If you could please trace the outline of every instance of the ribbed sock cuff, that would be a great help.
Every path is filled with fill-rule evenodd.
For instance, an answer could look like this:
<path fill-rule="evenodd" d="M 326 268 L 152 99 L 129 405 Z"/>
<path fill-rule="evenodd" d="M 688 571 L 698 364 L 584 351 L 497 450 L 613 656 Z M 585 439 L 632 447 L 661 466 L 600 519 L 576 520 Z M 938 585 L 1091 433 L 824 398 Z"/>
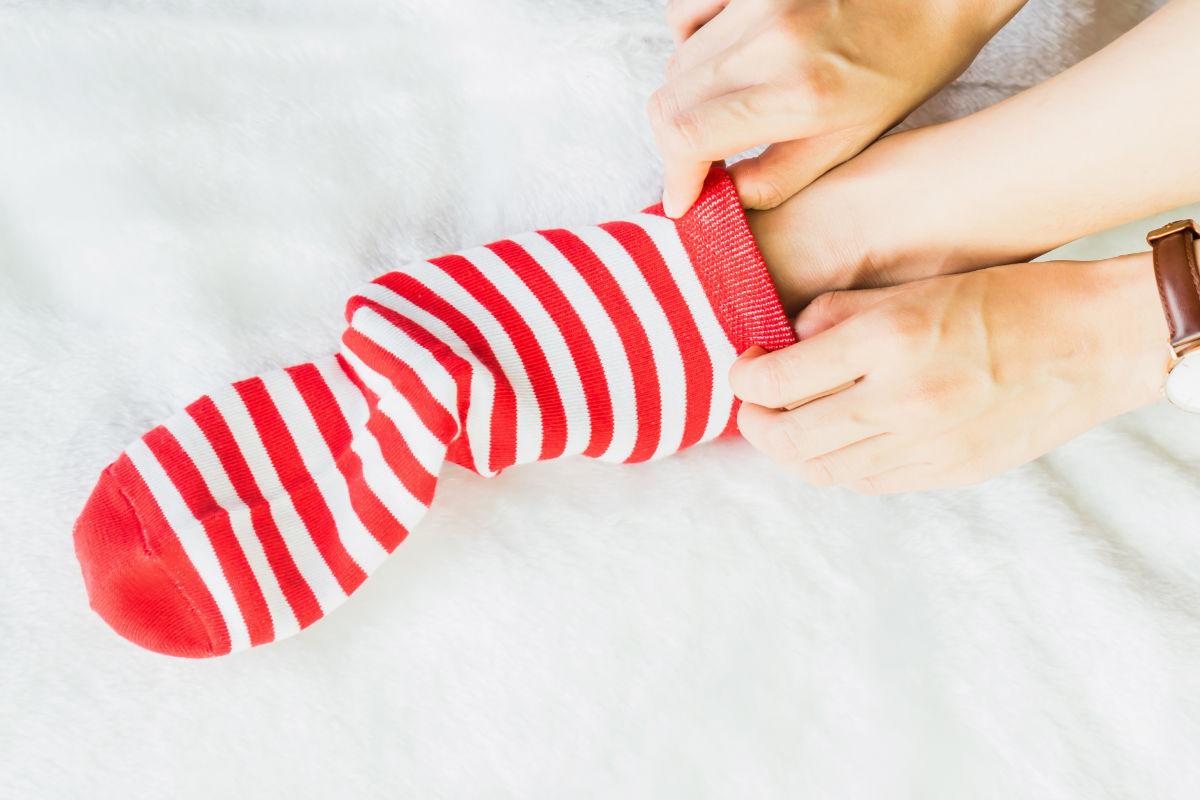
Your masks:
<path fill-rule="evenodd" d="M 746 220 L 731 179 L 725 170 L 714 166 L 707 176 L 699 200 L 676 224 L 681 239 L 717 318 L 739 354 L 755 344 L 769 350 L 781 349 L 797 341 Z M 663 215 L 662 205 L 655 205 L 646 212 Z"/>

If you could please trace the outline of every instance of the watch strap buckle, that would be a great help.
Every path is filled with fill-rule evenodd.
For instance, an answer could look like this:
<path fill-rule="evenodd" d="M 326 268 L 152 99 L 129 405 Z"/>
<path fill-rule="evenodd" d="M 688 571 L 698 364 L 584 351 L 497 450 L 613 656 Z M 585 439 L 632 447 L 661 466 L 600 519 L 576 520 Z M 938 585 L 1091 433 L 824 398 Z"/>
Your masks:
<path fill-rule="evenodd" d="M 1147 234 L 1146 239 L 1147 243 L 1152 245 L 1156 241 L 1180 232 L 1190 231 L 1193 238 L 1200 238 L 1200 231 L 1198 231 L 1193 220 L 1189 219 L 1174 221 L 1153 230 Z"/>

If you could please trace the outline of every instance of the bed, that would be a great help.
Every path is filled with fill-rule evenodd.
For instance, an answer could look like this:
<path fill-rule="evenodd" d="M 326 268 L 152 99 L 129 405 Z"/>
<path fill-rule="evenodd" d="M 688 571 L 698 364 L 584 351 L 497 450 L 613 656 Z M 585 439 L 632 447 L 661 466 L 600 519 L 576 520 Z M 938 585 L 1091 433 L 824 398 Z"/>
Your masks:
<path fill-rule="evenodd" d="M 744 442 L 730 437 L 648 465 L 615 466 L 579 459 L 517 467 L 489 481 L 450 465 L 430 516 L 347 604 L 296 638 L 224 659 L 188 662 L 144 652 L 118 638 L 89 609 L 71 541 L 71 526 L 100 470 L 133 438 L 211 387 L 333 350 L 342 327 L 341 298 L 389 267 L 527 230 L 607 220 L 657 201 L 661 169 L 644 111 L 671 49 L 656 0 L 309 0 L 93 2 L 0 3 L 0 258 L 0 796 L 16 798 L 238 797 L 601 798 L 1182 798 L 1196 795 L 1200 771 L 1200 421 L 1162 404 L 1111 421 L 1038 460 L 977 487 L 878 498 L 810 487 L 780 472 Z M 914 125 L 965 114 L 1042 79 L 1104 45 L 1157 4 L 1031 2 L 964 76 L 910 118 Z M 1068 245 L 1064 257 L 1095 258 L 1144 248 L 1145 221 Z"/>

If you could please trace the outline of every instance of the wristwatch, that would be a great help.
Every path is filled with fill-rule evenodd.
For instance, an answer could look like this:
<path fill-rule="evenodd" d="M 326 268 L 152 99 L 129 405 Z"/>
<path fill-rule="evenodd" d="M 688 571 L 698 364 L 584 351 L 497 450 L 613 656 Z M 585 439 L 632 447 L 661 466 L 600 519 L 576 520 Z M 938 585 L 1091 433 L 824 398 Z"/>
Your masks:
<path fill-rule="evenodd" d="M 1169 329 L 1172 358 L 1165 378 L 1164 391 L 1168 400 L 1180 409 L 1200 414 L 1200 273 L 1198 269 L 1194 242 L 1200 235 L 1192 219 L 1172 222 L 1147 234 L 1147 241 L 1152 247 L 1154 268 L 1159 292 Z"/>

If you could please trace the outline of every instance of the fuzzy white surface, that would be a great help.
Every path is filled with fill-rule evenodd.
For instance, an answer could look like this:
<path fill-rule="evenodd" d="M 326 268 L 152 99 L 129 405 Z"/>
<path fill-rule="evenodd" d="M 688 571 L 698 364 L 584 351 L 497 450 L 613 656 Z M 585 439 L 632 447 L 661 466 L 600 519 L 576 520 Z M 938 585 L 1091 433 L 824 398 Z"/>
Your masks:
<path fill-rule="evenodd" d="M 601 798 L 1183 798 L 1200 786 L 1200 421 L 1162 405 L 1110 422 L 1038 461 L 976 488 L 879 498 L 808 488 L 778 472 L 743 442 L 725 440 L 649 466 L 617 467 L 577 459 L 514 469 L 491 481 L 449 467 L 431 516 L 342 609 L 296 638 L 226 660 L 188 662 L 145 653 L 119 639 L 88 609 L 69 531 L 99 471 L 133 438 L 211 387 L 332 350 L 341 329 L 341 302 L 359 282 L 395 265 L 534 228 L 599 221 L 654 202 L 661 169 L 642 110 L 671 49 L 655 0 L 411 0 L 159 0 L 0 2 L 0 721 L 0 796 L 16 798 L 240 797 Z M 958 84 L 918 114 L 921 121 L 959 115 L 1052 73 L 1116 36 L 1144 11 L 1128 3 L 1032 3 Z M 1077 246 L 1088 258 L 1143 248 L 1137 226 Z"/>

